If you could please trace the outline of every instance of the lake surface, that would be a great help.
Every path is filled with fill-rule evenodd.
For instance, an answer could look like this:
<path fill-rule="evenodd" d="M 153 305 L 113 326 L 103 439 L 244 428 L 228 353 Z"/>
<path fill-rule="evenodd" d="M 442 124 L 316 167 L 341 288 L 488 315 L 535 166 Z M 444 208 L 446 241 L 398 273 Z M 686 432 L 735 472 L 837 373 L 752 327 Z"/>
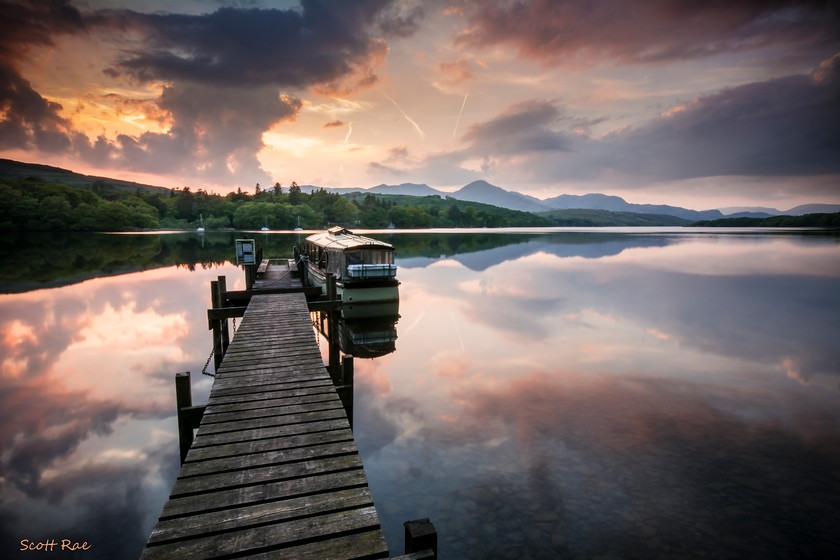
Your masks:
<path fill-rule="evenodd" d="M 816 232 L 632 228 L 623 230 L 458 230 L 447 233 L 383 232 L 373 235 L 396 245 L 401 301 L 394 345 L 373 347 L 371 359 L 357 357 L 353 428 L 392 555 L 403 552 L 403 521 L 429 516 L 439 531 L 439 558 L 816 558 L 840 556 L 840 237 Z M 45 558 L 137 558 L 173 483 L 178 467 L 173 377 L 177 371 L 192 371 L 194 403 L 205 402 L 213 379 L 201 374 L 212 343 L 206 325 L 210 281 L 224 274 L 230 290 L 244 287 L 244 273 L 231 263 L 235 237 L 256 237 L 270 256 L 287 256 L 299 234 L 232 233 L 35 236 L 7 237 L 0 244 L 5 269 L 0 276 L 0 467 L 0 557 L 38 558 L 38 552 L 20 552 L 21 541 L 67 540 L 90 543 L 89 551 L 41 554 Z"/>

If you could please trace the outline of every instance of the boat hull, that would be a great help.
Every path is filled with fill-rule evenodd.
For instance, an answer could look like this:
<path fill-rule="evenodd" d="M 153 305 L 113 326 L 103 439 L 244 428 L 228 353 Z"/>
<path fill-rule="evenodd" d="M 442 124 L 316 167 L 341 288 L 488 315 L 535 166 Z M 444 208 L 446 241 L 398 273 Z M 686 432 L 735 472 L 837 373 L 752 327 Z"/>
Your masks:
<path fill-rule="evenodd" d="M 352 280 L 336 279 L 336 295 L 342 302 L 342 315 L 346 318 L 380 317 L 397 316 L 399 311 L 399 282 L 394 278 L 384 278 L 380 279 Z M 323 293 L 327 294 L 326 278 L 323 272 L 315 266 L 307 263 L 307 280 L 310 285 L 320 287 Z"/>

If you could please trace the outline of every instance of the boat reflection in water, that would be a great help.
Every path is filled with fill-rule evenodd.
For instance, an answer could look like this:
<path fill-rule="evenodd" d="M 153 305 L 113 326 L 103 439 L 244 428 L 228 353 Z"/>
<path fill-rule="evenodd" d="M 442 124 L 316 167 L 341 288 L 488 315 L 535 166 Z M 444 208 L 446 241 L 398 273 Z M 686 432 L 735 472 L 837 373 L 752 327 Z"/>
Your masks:
<path fill-rule="evenodd" d="M 326 312 L 318 312 L 316 321 L 320 334 L 326 338 L 330 345 L 337 344 L 336 348 L 343 354 L 363 359 L 371 359 L 383 356 L 394 352 L 396 348 L 397 331 L 396 324 L 399 320 L 398 309 L 398 301 L 387 304 L 364 305 L 364 315 L 359 317 L 353 309 L 348 317 L 342 308 L 333 314 Z M 335 329 L 330 329 L 330 316 L 334 316 Z M 373 314 L 374 310 L 378 311 L 377 315 Z"/>
<path fill-rule="evenodd" d="M 331 311 L 318 311 L 313 313 L 313 320 L 319 332 L 327 342 L 328 370 L 344 407 L 351 427 L 353 427 L 353 411 L 354 363 L 355 359 L 374 359 L 394 352 L 396 348 L 398 314 L 399 302 L 398 300 L 385 303 L 360 305 L 364 312 L 363 316 L 358 316 L 352 308 L 348 316 L 344 307 Z M 375 309 L 379 314 L 373 315 Z"/>

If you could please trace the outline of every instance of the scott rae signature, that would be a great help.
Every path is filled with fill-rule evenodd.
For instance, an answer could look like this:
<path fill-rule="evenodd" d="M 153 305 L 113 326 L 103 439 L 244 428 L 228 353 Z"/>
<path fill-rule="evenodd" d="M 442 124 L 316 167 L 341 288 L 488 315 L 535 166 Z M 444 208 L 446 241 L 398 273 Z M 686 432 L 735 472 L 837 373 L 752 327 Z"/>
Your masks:
<path fill-rule="evenodd" d="M 20 542 L 20 551 L 43 551 L 47 552 L 64 551 L 91 550 L 91 545 L 86 542 L 75 542 L 68 539 L 60 539 L 62 540 L 51 539 L 43 541 L 32 541 L 28 539 L 22 539 Z"/>

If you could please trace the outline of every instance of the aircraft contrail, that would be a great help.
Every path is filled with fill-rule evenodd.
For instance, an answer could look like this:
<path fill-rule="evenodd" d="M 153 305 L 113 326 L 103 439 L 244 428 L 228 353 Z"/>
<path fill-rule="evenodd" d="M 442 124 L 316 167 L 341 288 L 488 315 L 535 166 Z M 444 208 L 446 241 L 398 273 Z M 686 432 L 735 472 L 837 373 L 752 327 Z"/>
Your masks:
<path fill-rule="evenodd" d="M 460 342 L 461 347 L 465 352 L 465 345 L 459 329 L 458 328 L 457 321 L 454 312 L 451 311 L 451 315 L 456 334 Z"/>
<path fill-rule="evenodd" d="M 345 149 L 346 148 L 350 137 L 352 132 L 352 122 L 348 122 L 348 131 L 344 140 Z"/>
<path fill-rule="evenodd" d="M 454 139 L 460 120 L 466 101 L 467 100 L 468 92 L 466 92 L 455 124 L 452 135 L 452 139 Z"/>
<path fill-rule="evenodd" d="M 386 98 L 393 103 L 396 108 L 402 113 L 405 118 L 415 129 L 422 139 L 425 139 L 425 134 L 419 126 L 399 105 L 391 98 L 386 94 L 382 93 Z"/>

